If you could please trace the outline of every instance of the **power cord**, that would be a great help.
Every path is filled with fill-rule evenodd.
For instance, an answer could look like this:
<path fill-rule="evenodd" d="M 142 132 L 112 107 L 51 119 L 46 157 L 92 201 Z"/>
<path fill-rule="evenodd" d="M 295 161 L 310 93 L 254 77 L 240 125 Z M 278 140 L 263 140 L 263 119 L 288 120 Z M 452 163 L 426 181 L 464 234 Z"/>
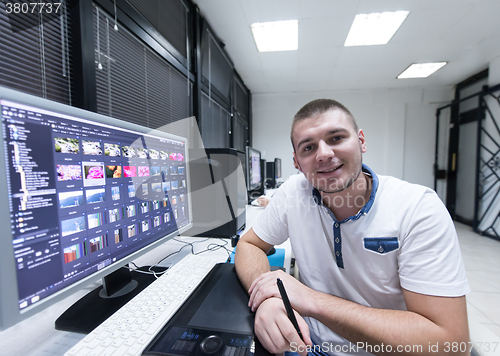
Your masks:
<path fill-rule="evenodd" d="M 167 271 L 168 267 L 157 265 L 159 264 L 149 266 L 147 271 L 142 270 L 133 262 L 129 262 L 129 265 L 133 265 L 134 267 L 135 268 L 131 268 L 126 266 L 121 267 L 135 272 L 150 275 L 152 275 L 157 279 L 163 274 Z M 157 272 L 153 270 L 154 267 L 158 267 L 165 268 L 165 270 L 160 272 Z"/>
<path fill-rule="evenodd" d="M 138 266 L 133 262 L 129 262 L 129 264 L 134 266 L 134 268 L 124 266 L 123 268 L 131 269 L 133 271 L 140 273 L 146 274 L 153 275 L 158 278 L 167 271 L 168 267 L 159 265 L 164 261 L 173 256 L 178 254 L 185 248 L 189 246 L 191 249 L 191 254 L 197 255 L 211 251 L 216 251 L 222 248 L 225 250 L 228 255 L 227 262 L 230 262 L 230 257 L 232 250 L 227 248 L 228 242 L 221 238 L 215 238 L 222 242 L 222 244 L 210 243 L 205 250 L 194 252 L 195 244 L 201 243 L 214 238 L 207 238 L 203 240 L 192 242 L 183 241 L 175 238 L 172 240 L 185 244 L 181 248 L 167 255 L 161 259 L 154 265 L 150 266 L 147 271 L 140 270 Z M 160 272 L 156 272 L 151 269 L 155 267 L 160 267 L 164 268 L 166 267 L 165 271 Z"/>
<path fill-rule="evenodd" d="M 223 243 L 222 245 L 214 243 L 209 244 L 206 249 L 193 254 L 197 255 L 203 253 L 210 251 L 216 251 L 223 248 L 226 252 L 228 254 L 228 258 L 229 258 L 232 251 L 227 248 L 226 246 L 228 245 L 228 241 L 226 241 L 221 238 L 216 238 L 222 241 Z"/>

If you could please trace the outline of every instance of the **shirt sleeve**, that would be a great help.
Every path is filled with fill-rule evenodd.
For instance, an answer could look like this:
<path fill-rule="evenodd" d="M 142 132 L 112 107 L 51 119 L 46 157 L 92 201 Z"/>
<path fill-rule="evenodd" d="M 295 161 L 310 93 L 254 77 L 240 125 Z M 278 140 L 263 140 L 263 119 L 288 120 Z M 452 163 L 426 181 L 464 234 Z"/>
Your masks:
<path fill-rule="evenodd" d="M 468 294 L 470 290 L 466 276 L 456 231 L 450 216 L 444 205 L 434 191 L 426 190 L 420 199 L 409 221 L 405 236 L 399 254 L 398 264 L 401 287 L 417 293 L 438 296 L 454 297 Z"/>
<path fill-rule="evenodd" d="M 252 226 L 253 230 L 258 237 L 267 243 L 274 245 L 278 245 L 286 241 L 289 237 L 288 228 L 288 206 L 286 198 L 287 195 L 285 191 L 288 185 L 285 182 L 275 193 L 254 225 Z"/>

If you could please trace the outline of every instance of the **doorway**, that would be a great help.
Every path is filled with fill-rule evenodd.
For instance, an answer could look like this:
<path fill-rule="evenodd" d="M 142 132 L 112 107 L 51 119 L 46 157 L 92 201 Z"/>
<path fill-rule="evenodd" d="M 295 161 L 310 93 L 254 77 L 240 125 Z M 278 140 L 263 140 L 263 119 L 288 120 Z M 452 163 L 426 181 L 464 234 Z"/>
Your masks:
<path fill-rule="evenodd" d="M 475 77 L 471 80 L 457 86 L 455 98 L 458 100 L 451 112 L 452 114 L 450 128 L 450 140 L 449 151 L 451 155 L 450 159 L 448 183 L 453 179 L 453 183 L 448 185 L 447 200 L 446 205 L 452 216 L 455 220 L 473 227 L 474 213 L 477 158 L 477 144 L 478 120 L 484 118 L 484 114 L 481 109 L 480 102 L 480 96 L 476 93 L 480 93 L 483 87 L 487 85 L 487 76 L 488 72 L 486 71 Z"/>
<path fill-rule="evenodd" d="M 435 190 L 445 203 L 448 210 L 453 219 L 472 227 L 476 232 L 500 239 L 500 85 L 488 88 L 487 83 L 487 70 L 458 85 L 455 94 L 455 101 L 437 110 L 436 150 L 435 159 Z"/>

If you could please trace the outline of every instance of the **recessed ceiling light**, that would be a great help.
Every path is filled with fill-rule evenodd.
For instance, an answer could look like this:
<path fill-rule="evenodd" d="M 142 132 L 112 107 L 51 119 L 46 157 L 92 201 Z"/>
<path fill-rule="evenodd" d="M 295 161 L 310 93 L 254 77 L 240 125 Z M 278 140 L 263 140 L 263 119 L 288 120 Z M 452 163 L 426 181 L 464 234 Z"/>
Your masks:
<path fill-rule="evenodd" d="M 436 62 L 432 63 L 415 63 L 411 65 L 397 77 L 398 79 L 417 78 L 425 78 L 429 76 L 447 64 L 447 62 Z"/>
<path fill-rule="evenodd" d="M 288 21 L 283 21 L 260 23 L 255 23 L 251 25 L 252 32 L 259 52 L 282 51 L 298 50 L 298 20 L 290 20 Z"/>
<path fill-rule="evenodd" d="M 409 11 L 399 11 L 395 12 L 389 12 L 365 14 L 357 14 L 346 39 L 344 46 L 381 45 L 382 44 L 387 44 L 392 37 L 399 28 L 409 14 Z"/>

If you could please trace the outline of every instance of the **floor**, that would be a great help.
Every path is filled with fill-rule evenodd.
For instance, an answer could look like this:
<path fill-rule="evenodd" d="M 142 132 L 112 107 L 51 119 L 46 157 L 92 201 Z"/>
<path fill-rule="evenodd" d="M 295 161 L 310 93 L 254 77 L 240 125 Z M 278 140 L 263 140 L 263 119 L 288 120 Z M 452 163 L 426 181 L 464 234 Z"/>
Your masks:
<path fill-rule="evenodd" d="M 470 287 L 472 292 L 467 295 L 468 317 L 486 326 L 500 337 L 500 241 L 499 241 L 474 233 L 470 227 L 459 223 L 455 223 L 462 253 L 464 263 Z"/>

